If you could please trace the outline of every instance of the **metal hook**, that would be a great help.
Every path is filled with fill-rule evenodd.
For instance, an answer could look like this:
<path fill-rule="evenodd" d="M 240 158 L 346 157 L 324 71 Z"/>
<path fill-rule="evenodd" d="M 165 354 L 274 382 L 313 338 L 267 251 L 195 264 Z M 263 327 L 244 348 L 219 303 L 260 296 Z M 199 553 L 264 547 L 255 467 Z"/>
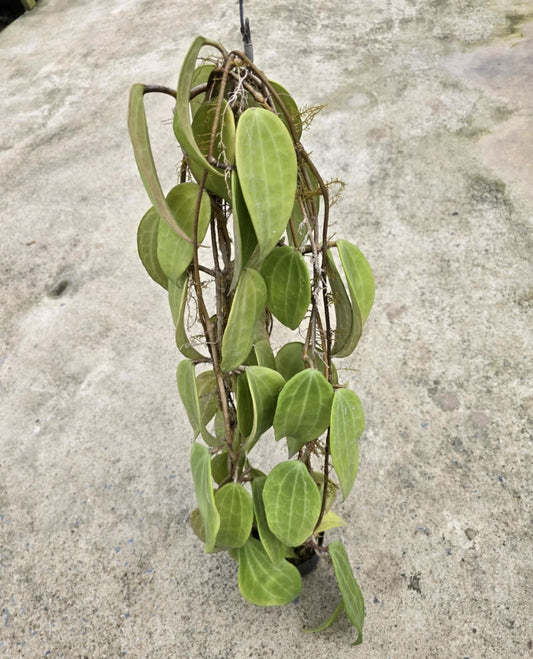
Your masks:
<path fill-rule="evenodd" d="M 241 32 L 243 40 L 245 54 L 253 63 L 253 47 L 251 38 L 251 34 L 249 20 L 248 18 L 244 19 L 243 0 L 239 0 L 240 8 L 240 12 Z"/>

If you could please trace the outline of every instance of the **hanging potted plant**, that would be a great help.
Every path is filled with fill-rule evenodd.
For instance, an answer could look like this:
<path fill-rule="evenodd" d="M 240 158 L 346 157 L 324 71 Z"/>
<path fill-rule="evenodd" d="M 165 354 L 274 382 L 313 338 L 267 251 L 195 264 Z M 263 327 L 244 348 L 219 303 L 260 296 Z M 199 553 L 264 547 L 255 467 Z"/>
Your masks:
<path fill-rule="evenodd" d="M 129 129 L 140 174 L 152 204 L 138 228 L 138 252 L 150 277 L 167 291 L 175 329 L 176 344 L 183 357 L 177 368 L 177 386 L 193 430 L 190 461 L 197 501 L 189 520 L 208 553 L 226 550 L 238 563 L 238 585 L 244 598 L 259 606 L 290 604 L 300 593 L 303 574 L 317 552 L 330 557 L 341 594 L 339 605 L 316 630 L 325 629 L 343 610 L 358 632 L 356 644 L 362 641 L 364 602 L 341 540 L 322 544 L 323 532 L 345 523 L 331 508 L 338 497 L 347 498 L 357 473 L 359 437 L 364 427 L 364 414 L 358 396 L 339 382 L 333 359 L 353 354 L 374 299 L 373 276 L 364 255 L 350 241 L 328 237 L 330 197 L 328 188 L 300 141 L 306 118 L 287 91 L 254 66 L 250 52 L 227 51 L 219 44 L 198 36 L 186 54 L 176 91 L 158 86 L 137 84 L 132 87 L 129 110 Z M 143 102 L 144 95 L 155 91 L 175 97 L 174 133 L 183 153 L 178 183 L 165 195 L 158 179 L 150 145 Z M 287 456 L 266 473 L 253 457 L 256 444 L 283 443 Z"/>

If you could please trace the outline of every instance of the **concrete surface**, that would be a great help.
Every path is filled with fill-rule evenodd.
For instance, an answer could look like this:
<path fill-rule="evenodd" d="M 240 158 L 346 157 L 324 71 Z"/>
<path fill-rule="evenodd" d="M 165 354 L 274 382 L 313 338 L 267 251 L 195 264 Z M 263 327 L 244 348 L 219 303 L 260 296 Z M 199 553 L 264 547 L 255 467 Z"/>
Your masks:
<path fill-rule="evenodd" d="M 329 103 L 304 139 L 321 171 L 348 183 L 343 199 L 334 209 L 335 231 L 356 241 L 367 255 L 376 275 L 377 298 L 363 341 L 342 372 L 364 401 L 368 427 L 361 444 L 361 467 L 353 495 L 337 509 L 351 522 L 341 533 L 367 599 L 365 644 L 353 649 L 354 630 L 344 621 L 318 637 L 301 633 L 301 626 L 321 620 L 320 606 L 331 611 L 337 599 L 332 571 L 325 563 L 308 579 L 298 604 L 263 610 L 241 600 L 236 583 L 236 565 L 225 555 L 205 556 L 187 524 L 194 497 L 188 464 L 190 436 L 174 381 L 177 354 L 165 295 L 146 276 L 136 256 L 135 235 L 138 220 L 149 205 L 137 175 L 126 129 L 127 92 L 134 81 L 175 85 L 181 59 L 197 33 L 240 48 L 237 3 L 175 0 L 45 0 L 0 33 L 1 118 L 0 168 L 2 190 L 0 400 L 0 649 L 1 657 L 225 657 L 506 658 L 532 656 L 531 556 L 532 304 L 532 86 L 533 3 L 507 0 L 380 0 L 247 3 L 258 65 L 291 90 L 300 105 Z M 171 185 L 179 157 L 170 137 L 171 104 L 150 98 L 149 111 L 165 186 Z"/>

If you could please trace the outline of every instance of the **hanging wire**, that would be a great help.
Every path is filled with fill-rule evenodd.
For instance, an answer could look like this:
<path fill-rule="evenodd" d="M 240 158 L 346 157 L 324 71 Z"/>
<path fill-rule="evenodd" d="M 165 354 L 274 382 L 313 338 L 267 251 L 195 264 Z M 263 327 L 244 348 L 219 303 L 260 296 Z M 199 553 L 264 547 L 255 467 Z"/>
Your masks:
<path fill-rule="evenodd" d="M 244 19 L 244 7 L 243 9 L 244 0 L 239 0 L 240 8 L 240 13 L 241 33 L 243 38 L 244 50 L 246 56 L 253 62 L 253 47 L 251 38 L 251 34 L 249 20 L 248 18 Z"/>

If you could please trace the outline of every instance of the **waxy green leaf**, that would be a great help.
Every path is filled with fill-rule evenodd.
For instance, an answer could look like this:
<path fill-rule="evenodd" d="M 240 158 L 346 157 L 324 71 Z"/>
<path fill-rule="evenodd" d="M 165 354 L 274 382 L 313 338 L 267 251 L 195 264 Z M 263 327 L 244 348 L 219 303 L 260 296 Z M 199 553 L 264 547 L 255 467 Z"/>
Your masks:
<path fill-rule="evenodd" d="M 328 510 L 324 515 L 322 520 L 317 528 L 316 527 L 315 533 L 319 533 L 324 532 L 328 530 L 346 525 L 346 521 L 344 520 L 338 515 L 334 511 Z"/>
<path fill-rule="evenodd" d="M 257 238 L 243 197 L 238 178 L 237 173 L 233 170 L 231 179 L 232 183 L 233 228 L 235 247 L 234 272 L 231 287 L 231 291 L 236 287 L 242 270 L 248 263 L 257 245 Z"/>
<path fill-rule="evenodd" d="M 279 396 L 276 411 L 273 422 L 276 440 L 286 437 L 296 439 L 300 446 L 319 437 L 329 427 L 331 406 L 333 397 L 333 387 L 317 369 L 306 369 L 292 377 L 285 385 Z"/>
<path fill-rule="evenodd" d="M 190 161 L 196 162 L 202 169 L 207 169 L 209 173 L 220 176 L 220 172 L 208 163 L 197 144 L 192 130 L 189 101 L 191 89 L 195 81 L 196 62 L 200 49 L 206 45 L 217 45 L 199 35 L 193 42 L 184 60 L 178 81 L 176 105 L 173 124 L 174 132 L 177 140 L 189 157 Z"/>
<path fill-rule="evenodd" d="M 284 231 L 291 214 L 295 199 L 297 163 L 293 143 L 282 121 L 274 113 L 262 108 L 248 108 L 241 116 L 237 124 L 236 135 L 236 167 L 243 195 L 259 245 L 261 260 L 271 251 Z"/>
<path fill-rule="evenodd" d="M 177 347 L 183 355 L 189 359 L 205 359 L 203 355 L 191 345 L 190 341 L 185 328 L 185 319 L 188 284 L 188 275 L 186 273 L 175 282 L 168 280 L 169 303 L 171 310 L 174 324 L 176 328 L 175 338 Z"/>
<path fill-rule="evenodd" d="M 214 499 L 220 518 L 220 524 L 216 540 L 216 547 L 223 547 L 238 548 L 245 544 L 250 535 L 253 521 L 253 503 L 252 498 L 242 485 L 235 483 L 228 483 L 215 492 Z"/>
<path fill-rule="evenodd" d="M 211 446 L 217 446 L 221 443 L 206 430 L 202 417 L 202 409 L 198 395 L 197 386 L 195 375 L 195 368 L 193 362 L 187 359 L 181 361 L 177 368 L 177 382 L 179 394 L 186 411 L 194 433 L 194 439 L 201 433 L 202 437 L 207 444 Z"/>
<path fill-rule="evenodd" d="M 337 240 L 336 245 L 342 264 L 352 299 L 356 302 L 361 314 L 362 325 L 364 324 L 370 312 L 374 299 L 375 292 L 373 275 L 370 267 L 366 259 L 360 250 L 354 245 L 348 241 L 344 240 Z"/>
<path fill-rule="evenodd" d="M 300 111 L 296 103 L 285 88 L 281 85 L 273 81 L 269 81 L 273 88 L 280 98 L 292 121 L 295 131 L 297 139 L 300 139 L 302 134 L 302 124 Z M 289 124 L 282 110 L 279 102 L 274 97 L 274 102 L 278 115 L 290 132 Z"/>
<path fill-rule="evenodd" d="M 163 219 L 172 230 L 185 241 L 191 243 L 190 239 L 183 231 L 177 223 L 164 195 L 156 170 L 150 143 L 143 100 L 145 88 L 144 84 L 136 84 L 131 87 L 129 106 L 128 126 L 135 157 L 140 175 L 148 195 L 153 205 Z"/>
<path fill-rule="evenodd" d="M 331 250 L 327 251 L 327 276 L 331 289 L 335 312 L 335 323 L 334 340 L 331 352 L 332 356 L 340 358 L 345 357 L 351 354 L 355 348 L 361 335 L 362 327 L 361 315 L 357 304 L 352 305 L 334 261 Z"/>
<path fill-rule="evenodd" d="M 334 566 L 335 573 L 342 597 L 346 614 L 351 623 L 356 627 L 359 633 L 357 640 L 353 645 L 358 645 L 362 643 L 363 635 L 364 615 L 365 617 L 363 596 L 352 571 L 346 551 L 341 541 L 338 540 L 333 542 L 329 545 L 328 550 Z"/>
<path fill-rule="evenodd" d="M 210 65 L 199 65 L 194 71 L 191 82 L 191 89 L 208 82 L 210 76 L 215 67 L 209 64 Z M 193 118 L 201 105 L 205 99 L 205 93 L 203 92 L 190 99 L 190 105 L 191 113 Z"/>
<path fill-rule="evenodd" d="M 256 524 L 261 542 L 273 564 L 279 563 L 284 558 L 286 550 L 286 546 L 273 534 L 268 525 L 263 500 L 263 491 L 266 477 L 258 477 L 253 479 L 252 484 L 252 491 Z"/>
<path fill-rule="evenodd" d="M 360 400 L 354 392 L 348 389 L 336 389 L 331 410 L 330 439 L 331 457 L 345 500 L 351 490 L 357 475 L 359 456 L 358 440 L 364 429 L 365 422 L 363 409 Z"/>
<path fill-rule="evenodd" d="M 212 552 L 215 548 L 215 541 L 220 524 L 220 519 L 218 511 L 215 504 L 211 472 L 211 457 L 207 448 L 195 442 L 191 448 L 190 461 L 193 480 L 195 488 L 197 502 L 203 524 L 205 539 L 205 549 L 207 553 Z"/>
<path fill-rule="evenodd" d="M 263 499 L 268 526 L 280 541 L 289 546 L 298 546 L 302 544 L 312 535 L 321 510 L 321 498 L 317 485 L 302 462 L 298 461 L 286 461 L 275 466 L 267 477 L 263 491 Z"/>
<path fill-rule="evenodd" d="M 285 383 L 283 378 L 277 371 L 261 366 L 247 366 L 244 374 L 239 377 L 237 400 L 237 416 L 240 430 L 246 441 L 243 449 L 248 452 L 258 439 L 272 424 L 278 397 Z M 247 385 L 248 393 L 243 389 Z"/>
<path fill-rule="evenodd" d="M 219 163 L 231 167 L 235 161 L 235 122 L 233 112 L 224 99 L 221 109 L 213 147 L 213 157 Z M 200 152 L 207 158 L 210 146 L 212 128 L 215 121 L 218 99 L 213 99 L 203 103 L 195 114 L 192 124 L 192 130 Z M 205 182 L 205 189 L 229 201 L 230 197 L 223 169 L 216 174 L 208 172 Z M 200 182 L 204 173 L 205 167 L 194 160 L 190 160 L 190 167 L 195 179 Z"/>
<path fill-rule="evenodd" d="M 301 254 L 290 246 L 275 247 L 266 257 L 261 267 L 261 274 L 267 286 L 268 296 L 267 305 L 272 314 L 283 324 L 291 329 L 296 329 L 304 317 L 311 301 L 311 290 L 309 274 L 305 260 Z"/>
<path fill-rule="evenodd" d="M 213 418 L 218 408 L 218 388 L 216 376 L 212 369 L 201 373 L 196 376 L 196 383 L 197 391 L 200 407 L 200 417 L 204 426 Z"/>
<path fill-rule="evenodd" d="M 239 588 L 243 596 L 252 603 L 261 606 L 271 606 L 289 604 L 301 593 L 301 577 L 296 567 L 284 559 L 274 565 L 259 540 L 251 537 L 243 547 L 239 548 L 238 555 L 239 566 L 238 579 Z"/>
<path fill-rule="evenodd" d="M 194 253 L 194 248 L 191 242 L 187 242 L 170 229 L 166 223 L 160 221 L 158 232 L 157 257 L 161 268 L 169 279 L 176 281 L 182 276 L 192 261 Z M 187 237 L 193 238 L 193 233 L 195 213 L 199 191 L 199 186 L 191 181 L 174 186 L 167 196 L 167 202 L 178 224 Z M 209 225 L 211 214 L 210 202 L 207 193 L 202 192 L 199 211 L 198 228 L 198 244 L 202 241 Z"/>
<path fill-rule="evenodd" d="M 166 289 L 168 289 L 168 278 L 165 274 L 160 265 L 157 256 L 157 240 L 160 217 L 159 213 L 152 206 L 142 218 L 137 231 L 137 244 L 139 256 L 146 270 L 152 279 Z"/>
<path fill-rule="evenodd" d="M 301 342 L 289 342 L 280 348 L 275 358 L 275 368 L 284 378 L 287 381 L 297 373 L 305 370 L 306 366 L 303 357 L 303 352 L 304 344 Z M 317 369 L 321 374 L 325 376 L 325 366 L 319 354 L 317 357 Z M 332 374 L 332 382 L 337 384 L 337 373 L 334 364 L 331 364 Z"/>
<path fill-rule="evenodd" d="M 236 290 L 222 342 L 222 358 L 221 369 L 226 372 L 234 369 L 241 365 L 248 355 L 253 345 L 256 325 L 257 321 L 264 312 L 267 298 L 266 286 L 260 274 L 254 270 L 249 268 L 242 271 Z"/>

